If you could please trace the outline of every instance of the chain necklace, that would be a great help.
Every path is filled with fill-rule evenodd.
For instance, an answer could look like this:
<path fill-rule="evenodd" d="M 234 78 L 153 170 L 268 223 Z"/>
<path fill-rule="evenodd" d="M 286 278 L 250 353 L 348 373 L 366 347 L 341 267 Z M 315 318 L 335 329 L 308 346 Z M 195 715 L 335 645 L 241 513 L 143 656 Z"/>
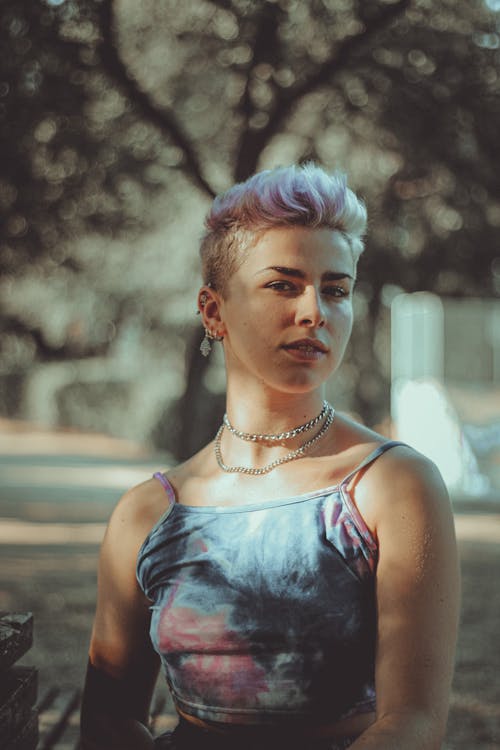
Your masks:
<path fill-rule="evenodd" d="M 226 412 L 223 417 L 223 423 L 230 433 L 243 440 L 253 442 L 259 441 L 274 442 L 290 439 L 298 435 L 315 427 L 325 416 L 330 406 L 328 402 L 324 400 L 322 409 L 318 415 L 307 422 L 291 430 L 276 434 L 257 434 L 244 432 L 237 429 L 232 426 Z"/>
<path fill-rule="evenodd" d="M 223 462 L 221 451 L 221 439 L 225 425 L 224 421 L 221 425 L 215 437 L 214 446 L 215 457 L 220 468 L 227 473 L 239 473 L 251 475 L 262 475 L 267 473 L 278 466 L 301 457 L 326 434 L 334 419 L 335 414 L 335 410 L 330 404 L 326 403 L 326 418 L 319 432 L 296 449 L 290 452 L 284 456 L 260 468 L 256 468 L 241 466 L 229 466 Z"/>

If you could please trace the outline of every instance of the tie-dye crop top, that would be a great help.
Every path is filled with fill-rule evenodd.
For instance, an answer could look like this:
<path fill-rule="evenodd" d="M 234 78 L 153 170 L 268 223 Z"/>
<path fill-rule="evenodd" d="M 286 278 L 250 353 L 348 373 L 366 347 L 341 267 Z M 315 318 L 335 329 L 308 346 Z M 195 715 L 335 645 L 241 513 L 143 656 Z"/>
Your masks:
<path fill-rule="evenodd" d="M 375 710 L 374 678 L 376 622 L 374 579 L 378 548 L 349 495 L 347 484 L 354 474 L 398 442 L 390 441 L 380 446 L 339 485 L 286 499 L 233 506 L 188 506 L 176 502 L 173 490 L 163 474 L 155 474 L 166 490 L 170 506 L 145 539 L 138 556 L 137 575 L 142 591 L 153 602 L 150 633 L 153 644 L 160 657 L 174 701 L 181 711 L 204 720 L 240 724 L 275 724 L 306 720 L 329 723 L 353 714 Z"/>

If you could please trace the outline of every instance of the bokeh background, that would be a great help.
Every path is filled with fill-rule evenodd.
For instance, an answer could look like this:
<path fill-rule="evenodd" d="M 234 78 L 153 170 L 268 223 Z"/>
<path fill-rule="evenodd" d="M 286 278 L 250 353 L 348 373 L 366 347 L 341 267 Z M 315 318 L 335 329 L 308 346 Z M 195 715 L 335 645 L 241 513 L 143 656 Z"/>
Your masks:
<path fill-rule="evenodd" d="M 202 332 L 194 307 L 199 282 L 198 249 L 205 214 L 213 195 L 260 169 L 311 159 L 348 172 L 350 184 L 367 202 L 370 225 L 355 294 L 356 325 L 345 362 L 329 387 L 334 404 L 388 435 L 405 432 L 398 420 L 426 416 L 428 432 L 439 413 L 458 462 L 468 467 L 453 486 L 465 584 L 463 627 L 448 747 L 490 749 L 500 744 L 500 663 L 487 647 L 500 617 L 500 593 L 494 587 L 500 560 L 500 333 L 499 292 L 500 164 L 500 0 L 274 0 L 2 0 L 0 9 L 0 535 L 2 543 L 0 607 L 7 610 L 34 609 L 38 639 L 33 656 L 42 667 L 41 684 L 80 680 L 95 596 L 95 558 L 104 523 L 121 491 L 156 469 L 183 459 L 212 437 L 223 411 L 224 377 L 220 350 L 206 360 L 198 353 Z M 427 408 L 406 409 L 423 398 Z"/>

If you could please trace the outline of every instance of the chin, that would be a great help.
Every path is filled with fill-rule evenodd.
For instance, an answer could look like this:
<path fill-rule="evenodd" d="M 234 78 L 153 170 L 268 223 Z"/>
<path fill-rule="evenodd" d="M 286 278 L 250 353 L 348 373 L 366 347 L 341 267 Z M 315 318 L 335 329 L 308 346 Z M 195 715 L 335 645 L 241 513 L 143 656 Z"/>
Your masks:
<path fill-rule="evenodd" d="M 340 361 L 333 367 L 323 368 L 320 370 L 313 367 L 308 367 L 296 369 L 287 372 L 281 380 L 281 385 L 282 389 L 297 393 L 303 393 L 320 388 L 331 378 L 338 368 Z"/>
<path fill-rule="evenodd" d="M 276 382 L 274 386 L 276 390 L 293 394 L 305 394 L 317 390 L 323 386 L 330 376 L 330 372 L 328 375 L 322 378 L 317 376 L 315 377 L 304 377 Z"/>

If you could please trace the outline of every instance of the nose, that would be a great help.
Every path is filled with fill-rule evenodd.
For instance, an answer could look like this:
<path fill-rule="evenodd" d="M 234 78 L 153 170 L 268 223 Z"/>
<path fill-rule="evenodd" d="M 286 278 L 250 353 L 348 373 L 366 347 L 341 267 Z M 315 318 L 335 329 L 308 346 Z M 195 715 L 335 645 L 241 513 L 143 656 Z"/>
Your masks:
<path fill-rule="evenodd" d="M 326 322 L 326 315 L 323 301 L 319 292 L 312 286 L 308 286 L 300 296 L 300 300 L 296 314 L 296 323 L 299 325 L 312 328 L 319 328 L 324 326 Z"/>

